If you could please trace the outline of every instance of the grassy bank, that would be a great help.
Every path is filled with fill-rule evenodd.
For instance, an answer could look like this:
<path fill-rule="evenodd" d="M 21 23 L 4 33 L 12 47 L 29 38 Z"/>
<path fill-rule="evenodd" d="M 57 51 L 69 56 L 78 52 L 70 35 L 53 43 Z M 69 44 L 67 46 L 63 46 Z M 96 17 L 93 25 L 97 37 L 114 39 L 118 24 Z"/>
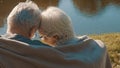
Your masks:
<path fill-rule="evenodd" d="M 120 68 L 120 33 L 112 33 L 108 34 L 103 34 L 95 35 L 97 34 L 93 35 L 88 35 L 91 37 L 95 39 L 98 39 L 103 41 L 107 47 L 110 57 L 113 67 L 114 68 Z"/>

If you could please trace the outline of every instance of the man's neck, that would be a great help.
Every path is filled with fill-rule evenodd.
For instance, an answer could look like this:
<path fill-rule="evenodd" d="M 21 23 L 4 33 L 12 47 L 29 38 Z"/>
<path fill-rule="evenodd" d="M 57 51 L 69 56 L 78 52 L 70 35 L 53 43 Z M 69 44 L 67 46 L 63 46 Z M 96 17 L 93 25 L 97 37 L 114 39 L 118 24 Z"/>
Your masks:
<path fill-rule="evenodd" d="M 16 35 L 20 35 L 26 38 L 30 39 L 29 35 L 22 33 L 9 33 L 11 32 L 7 33 L 7 34 L 12 36 L 13 35 L 18 34 Z"/>

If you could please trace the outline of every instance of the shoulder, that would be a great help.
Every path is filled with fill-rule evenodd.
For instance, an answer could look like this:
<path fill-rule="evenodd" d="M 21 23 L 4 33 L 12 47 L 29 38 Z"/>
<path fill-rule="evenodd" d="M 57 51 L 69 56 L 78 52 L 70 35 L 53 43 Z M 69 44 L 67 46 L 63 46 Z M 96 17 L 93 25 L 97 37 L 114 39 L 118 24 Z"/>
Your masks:
<path fill-rule="evenodd" d="M 86 36 L 83 36 L 79 37 L 79 41 L 83 41 L 81 42 L 84 43 L 89 46 L 102 48 L 106 48 L 104 43 L 100 40 L 96 40 L 92 38 L 89 38 L 91 37 L 84 35 Z"/>
<path fill-rule="evenodd" d="M 94 51 L 98 51 L 101 52 L 106 53 L 106 49 L 107 51 L 105 44 L 100 40 L 91 39 L 90 43 L 88 47 L 91 47 L 89 48 L 96 50 Z"/>
<path fill-rule="evenodd" d="M 100 40 L 92 39 L 94 38 L 89 38 L 90 44 L 97 47 L 102 48 L 106 48 L 104 42 Z"/>
<path fill-rule="evenodd" d="M 103 48 L 105 47 L 105 44 L 100 40 L 94 40 L 98 45 L 99 46 Z"/>

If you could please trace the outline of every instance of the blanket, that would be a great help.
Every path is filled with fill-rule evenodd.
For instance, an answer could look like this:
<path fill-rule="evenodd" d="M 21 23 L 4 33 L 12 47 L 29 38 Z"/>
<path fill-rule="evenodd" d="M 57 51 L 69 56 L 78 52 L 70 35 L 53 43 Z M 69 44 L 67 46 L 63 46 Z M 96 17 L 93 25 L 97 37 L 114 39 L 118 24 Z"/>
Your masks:
<path fill-rule="evenodd" d="M 89 39 L 90 38 L 84 39 L 80 39 L 78 43 L 76 44 L 71 44 L 67 45 L 57 46 L 53 48 L 53 47 L 44 46 L 34 47 L 36 45 L 31 45 L 18 41 L 5 38 L 0 38 L 0 68 L 112 68 L 111 65 L 109 57 L 107 53 L 106 47 L 104 45 L 101 41 L 97 40 Z"/>

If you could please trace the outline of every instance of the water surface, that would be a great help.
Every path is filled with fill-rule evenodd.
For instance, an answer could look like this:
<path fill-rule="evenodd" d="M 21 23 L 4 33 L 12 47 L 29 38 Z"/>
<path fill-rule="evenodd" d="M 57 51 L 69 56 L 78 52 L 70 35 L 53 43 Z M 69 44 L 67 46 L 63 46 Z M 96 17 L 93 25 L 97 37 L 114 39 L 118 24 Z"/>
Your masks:
<path fill-rule="evenodd" d="M 116 32 L 120 32 L 120 2 L 112 1 L 112 2 L 108 0 L 105 1 L 107 2 L 103 2 L 106 0 L 100 0 L 102 1 L 98 0 L 35 0 L 35 1 L 42 10 L 46 9 L 47 7 L 53 5 L 51 6 L 56 6 L 58 7 L 67 13 L 71 18 L 73 26 L 74 29 L 76 34 L 79 35 L 88 34 L 92 34 L 107 33 Z M 6 18 L 9 13 L 15 5 L 16 5 L 21 1 L 26 1 L 24 0 L 0 0 L 0 10 L 1 8 L 0 13 L 0 34 L 4 34 L 6 31 L 7 26 L 6 23 Z"/>

